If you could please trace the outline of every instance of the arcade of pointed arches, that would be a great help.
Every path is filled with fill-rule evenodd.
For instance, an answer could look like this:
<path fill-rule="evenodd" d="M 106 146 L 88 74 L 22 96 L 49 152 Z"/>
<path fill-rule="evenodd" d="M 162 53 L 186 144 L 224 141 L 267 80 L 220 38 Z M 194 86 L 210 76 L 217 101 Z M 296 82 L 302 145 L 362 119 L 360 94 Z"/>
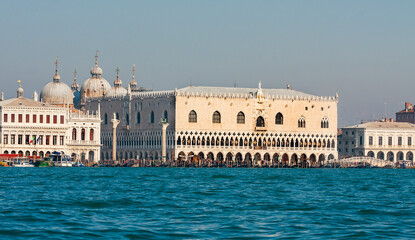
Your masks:
<path fill-rule="evenodd" d="M 190 157 L 194 158 L 195 156 L 199 159 L 209 159 L 215 161 L 229 160 L 236 161 L 250 161 L 254 160 L 259 161 L 264 161 L 277 160 L 282 161 L 291 166 L 297 165 L 306 166 L 306 164 L 312 165 L 321 161 L 328 159 L 333 159 L 334 155 L 329 153 L 336 151 L 336 136 L 319 134 L 300 134 L 274 133 L 232 132 L 196 132 L 181 132 L 177 133 L 176 146 L 179 150 L 176 154 L 176 159 L 181 160 L 185 160 Z M 295 153 L 289 154 L 289 152 L 300 152 L 307 151 L 309 155 L 303 153 L 299 155 Z M 203 151 L 196 151 L 198 149 Z"/>

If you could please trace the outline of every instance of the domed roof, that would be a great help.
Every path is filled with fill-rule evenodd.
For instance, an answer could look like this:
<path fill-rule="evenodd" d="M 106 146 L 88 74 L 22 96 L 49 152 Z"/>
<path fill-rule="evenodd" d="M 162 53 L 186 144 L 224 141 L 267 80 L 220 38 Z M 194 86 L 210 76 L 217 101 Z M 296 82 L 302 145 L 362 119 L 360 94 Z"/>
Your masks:
<path fill-rule="evenodd" d="M 23 98 L 24 96 L 24 91 L 22 87 L 21 86 L 20 84 L 19 87 L 17 90 L 17 98 Z"/>
<path fill-rule="evenodd" d="M 82 98 L 87 97 L 103 97 L 108 90 L 112 88 L 111 87 L 107 80 L 106 80 L 101 76 L 103 72 L 101 68 L 98 65 L 98 50 L 95 57 L 95 65 L 91 70 L 91 78 L 87 79 L 83 84 L 81 87 L 81 92 Z"/>
<path fill-rule="evenodd" d="M 110 97 L 123 96 L 127 95 L 127 90 L 123 87 L 122 86 L 122 82 L 120 78 L 119 80 L 119 69 L 117 66 L 116 73 L 117 71 L 117 76 L 115 80 L 114 81 L 114 87 L 110 89 L 106 92 L 105 97 Z"/>
<path fill-rule="evenodd" d="M 91 77 L 85 81 L 81 87 L 81 94 L 85 97 L 103 97 L 107 91 L 111 88 L 110 84 L 103 77 L 99 78 Z"/>
<path fill-rule="evenodd" d="M 52 104 L 73 104 L 73 94 L 71 89 L 69 86 L 62 82 L 60 82 L 60 76 L 59 76 L 57 67 L 59 63 L 57 57 L 55 62 L 56 66 L 56 69 L 54 77 L 52 82 L 50 82 L 43 87 L 40 94 L 41 102 Z"/>
<path fill-rule="evenodd" d="M 93 68 L 92 67 L 90 71 L 91 75 L 102 75 L 103 71 L 97 64 L 96 62 L 96 64 Z"/>
<path fill-rule="evenodd" d="M 62 82 L 57 82 L 53 81 L 55 82 L 50 82 L 43 87 L 40 94 L 41 102 L 52 104 L 73 104 L 73 93 L 69 86 Z"/>
<path fill-rule="evenodd" d="M 122 96 L 126 96 L 127 94 L 127 89 L 124 88 L 124 87 L 118 86 L 120 87 L 114 87 L 110 89 L 106 92 L 105 97 L 111 97 Z"/>

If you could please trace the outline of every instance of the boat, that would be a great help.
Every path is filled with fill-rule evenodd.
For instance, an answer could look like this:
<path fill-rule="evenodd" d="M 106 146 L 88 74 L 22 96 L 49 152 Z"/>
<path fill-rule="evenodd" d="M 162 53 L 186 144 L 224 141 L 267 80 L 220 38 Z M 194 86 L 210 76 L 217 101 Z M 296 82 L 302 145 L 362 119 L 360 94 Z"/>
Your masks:
<path fill-rule="evenodd" d="M 52 159 L 52 162 L 55 167 L 72 167 L 74 163 L 73 162 L 69 155 L 62 155 L 61 153 L 57 152 L 54 152 L 48 156 Z"/>
<path fill-rule="evenodd" d="M 30 162 L 29 159 L 28 159 L 24 157 L 13 158 L 13 163 L 12 167 L 34 167 L 36 166 L 32 163 L 34 162 Z"/>

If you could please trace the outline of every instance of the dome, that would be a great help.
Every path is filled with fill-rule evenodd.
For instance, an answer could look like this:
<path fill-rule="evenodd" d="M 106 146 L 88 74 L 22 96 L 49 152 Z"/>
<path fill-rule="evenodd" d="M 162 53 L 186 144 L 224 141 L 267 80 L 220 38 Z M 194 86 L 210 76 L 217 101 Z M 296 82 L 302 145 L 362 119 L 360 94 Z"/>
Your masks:
<path fill-rule="evenodd" d="M 82 84 L 81 89 L 81 93 L 82 99 L 92 97 L 103 97 L 106 93 L 107 91 L 111 89 L 111 87 L 107 80 L 105 80 L 102 76 L 103 71 L 102 70 L 98 65 L 98 50 L 95 56 L 95 66 L 91 69 L 90 74 L 91 72 L 91 78 L 88 79 Z"/>
<path fill-rule="evenodd" d="M 103 74 L 103 70 L 97 65 L 95 65 L 90 71 L 91 75 L 101 75 Z"/>
<path fill-rule="evenodd" d="M 73 104 L 73 97 L 74 99 L 73 93 L 69 86 L 62 82 L 58 82 L 54 81 L 47 84 L 43 87 L 40 94 L 41 102 L 52 104 Z"/>
<path fill-rule="evenodd" d="M 82 84 L 81 91 L 82 96 L 87 97 L 102 97 L 105 95 L 106 91 L 110 90 L 111 88 L 110 84 L 103 78 L 102 77 L 98 78 L 94 77 L 92 77 L 88 79 Z"/>
<path fill-rule="evenodd" d="M 105 97 L 111 97 L 122 96 L 126 96 L 127 94 L 127 89 L 123 88 L 125 87 L 118 86 L 120 87 L 114 87 L 108 90 L 106 94 L 105 93 Z"/>
<path fill-rule="evenodd" d="M 72 91 L 69 86 L 62 82 L 60 82 L 60 77 L 58 73 L 58 57 L 56 57 L 55 65 L 56 65 L 55 75 L 53 77 L 53 81 L 48 83 L 42 89 L 40 95 L 41 102 L 52 104 L 69 104 L 73 105 L 73 95 Z"/>
<path fill-rule="evenodd" d="M 123 80 L 119 79 L 119 70 L 118 66 L 116 70 L 117 74 L 116 78 L 114 81 L 114 87 L 110 89 L 106 92 L 105 97 L 110 97 L 123 96 L 127 95 L 128 91 L 123 87 L 122 86 L 122 81 Z"/>
<path fill-rule="evenodd" d="M 24 94 L 24 91 L 22 87 L 21 88 L 21 84 L 17 90 L 17 97 L 19 98 L 23 98 Z"/>

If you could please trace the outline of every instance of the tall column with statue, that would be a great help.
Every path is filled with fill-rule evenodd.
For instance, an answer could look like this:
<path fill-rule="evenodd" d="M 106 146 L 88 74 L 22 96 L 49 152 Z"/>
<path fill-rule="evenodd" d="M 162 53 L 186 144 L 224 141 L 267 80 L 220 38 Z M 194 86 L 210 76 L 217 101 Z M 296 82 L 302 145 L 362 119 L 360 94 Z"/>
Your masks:
<path fill-rule="evenodd" d="M 113 125 L 113 129 L 112 144 L 112 158 L 115 163 L 116 160 L 116 150 L 117 140 L 116 133 L 116 129 L 120 121 L 116 118 L 116 114 L 114 111 L 113 118 L 111 121 Z"/>
<path fill-rule="evenodd" d="M 167 143 L 166 130 L 169 125 L 169 122 L 168 124 L 167 119 L 162 118 L 160 122 L 160 124 L 162 127 L 162 159 L 163 163 L 166 163 L 167 159 L 167 152 L 166 147 L 167 149 Z"/>

